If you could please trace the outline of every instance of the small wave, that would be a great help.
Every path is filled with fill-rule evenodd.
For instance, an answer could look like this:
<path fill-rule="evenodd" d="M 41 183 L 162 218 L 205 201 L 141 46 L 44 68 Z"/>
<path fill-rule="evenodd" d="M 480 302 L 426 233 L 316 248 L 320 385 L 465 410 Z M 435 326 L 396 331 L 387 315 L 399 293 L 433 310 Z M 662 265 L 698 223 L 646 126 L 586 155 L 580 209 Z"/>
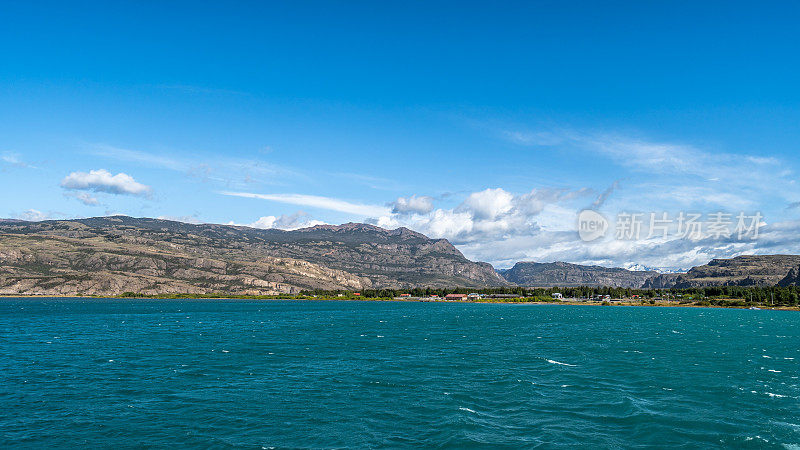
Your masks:
<path fill-rule="evenodd" d="M 477 414 L 476 411 L 473 410 L 465 407 L 459 407 L 459 410 L 468 412 L 472 413 Z"/>
<path fill-rule="evenodd" d="M 768 369 L 769 372 L 777 373 L 781 373 L 781 371 L 772 369 Z"/>
<path fill-rule="evenodd" d="M 783 398 L 788 397 L 785 395 L 777 394 L 769 392 L 765 392 L 765 394 L 771 396 L 769 397 L 778 398 Z"/>
<path fill-rule="evenodd" d="M 561 365 L 571 367 L 576 367 L 576 365 L 566 363 L 553 360 L 549 359 L 546 359 L 547 362 L 553 364 Z"/>

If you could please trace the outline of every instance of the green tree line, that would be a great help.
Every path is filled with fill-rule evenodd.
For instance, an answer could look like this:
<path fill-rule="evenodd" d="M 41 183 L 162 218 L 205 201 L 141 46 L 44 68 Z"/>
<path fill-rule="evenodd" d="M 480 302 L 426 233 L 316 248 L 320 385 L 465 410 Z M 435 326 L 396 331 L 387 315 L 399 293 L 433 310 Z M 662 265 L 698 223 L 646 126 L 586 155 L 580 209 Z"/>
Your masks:
<path fill-rule="evenodd" d="M 800 292 L 797 286 L 775 287 L 761 286 L 721 286 L 680 289 L 648 289 L 580 286 L 575 287 L 526 288 L 520 287 L 485 288 L 481 289 L 469 288 L 424 288 L 402 289 L 368 289 L 359 291 L 361 298 L 380 298 L 389 299 L 398 297 L 402 294 L 408 294 L 413 297 L 428 297 L 432 295 L 444 296 L 448 294 L 460 294 L 477 293 L 485 296 L 498 294 L 513 295 L 523 298 L 550 297 L 555 293 L 559 293 L 568 298 L 588 298 L 608 295 L 612 298 L 632 298 L 636 296 L 642 299 L 665 299 L 689 302 L 705 301 L 714 304 L 722 304 L 718 301 L 726 299 L 738 300 L 745 304 L 756 304 L 782 306 L 797 306 Z M 353 291 L 345 291 L 308 290 L 300 293 L 304 296 L 333 297 L 343 296 L 349 298 L 355 298 Z"/>

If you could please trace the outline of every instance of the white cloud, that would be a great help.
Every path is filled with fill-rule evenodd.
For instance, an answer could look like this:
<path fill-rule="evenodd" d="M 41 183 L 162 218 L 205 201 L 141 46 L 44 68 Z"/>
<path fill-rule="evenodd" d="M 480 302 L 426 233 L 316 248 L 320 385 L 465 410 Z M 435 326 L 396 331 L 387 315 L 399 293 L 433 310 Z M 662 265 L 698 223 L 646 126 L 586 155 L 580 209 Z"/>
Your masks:
<path fill-rule="evenodd" d="M 24 165 L 17 154 L 7 152 L 0 155 L 0 160 L 1 160 L 6 163 L 13 165 Z"/>
<path fill-rule="evenodd" d="M 259 159 L 248 159 L 213 156 L 194 155 L 190 158 L 186 158 L 123 148 L 102 144 L 93 144 L 91 151 L 94 155 L 116 160 L 131 162 L 151 167 L 175 171 L 204 182 L 210 182 L 223 185 L 230 189 L 234 186 L 241 187 L 254 184 L 281 184 L 280 180 L 289 178 L 296 179 L 302 179 L 306 176 L 288 168 L 275 165 Z"/>
<path fill-rule="evenodd" d="M 245 225 L 253 228 L 266 229 L 271 229 L 292 230 L 311 227 L 325 224 L 325 222 L 311 219 L 308 214 L 302 211 L 299 211 L 291 215 L 269 216 L 264 216 L 252 223 Z"/>
<path fill-rule="evenodd" d="M 191 224 L 200 224 L 205 223 L 193 215 L 176 216 L 168 215 L 161 215 L 156 218 L 162 220 L 166 220 L 186 223 Z"/>
<path fill-rule="evenodd" d="M 334 172 L 327 174 L 327 176 L 341 178 L 345 181 L 361 184 L 375 190 L 392 191 L 397 191 L 402 189 L 400 180 L 374 176 L 366 175 L 360 173 L 342 172 Z"/>
<path fill-rule="evenodd" d="M 677 144 L 651 142 L 614 135 L 601 135 L 597 136 L 587 136 L 577 139 L 576 143 L 605 154 L 609 156 L 622 165 L 649 172 L 664 173 L 673 175 L 680 174 L 708 175 L 708 164 L 711 155 L 689 146 Z"/>
<path fill-rule="evenodd" d="M 415 213 L 418 214 L 426 214 L 432 211 L 434 207 L 433 204 L 433 198 L 429 196 L 422 196 L 412 195 L 409 197 L 399 197 L 396 201 L 389 204 L 392 208 L 392 213 L 403 214 Z"/>
<path fill-rule="evenodd" d="M 593 203 L 592 206 L 595 209 L 602 207 L 603 205 L 613 193 L 619 186 L 619 180 L 616 180 L 603 192 L 599 195 Z"/>
<path fill-rule="evenodd" d="M 118 160 L 139 163 L 154 167 L 162 168 L 179 171 L 187 171 L 190 165 L 183 161 L 157 154 L 121 148 L 103 144 L 95 144 L 93 154 Z"/>
<path fill-rule="evenodd" d="M 12 152 L 3 152 L 0 156 L 0 161 L 5 163 L 16 167 L 27 168 L 36 168 L 22 160 L 22 156 L 18 153 Z"/>
<path fill-rule="evenodd" d="M 493 219 L 502 214 L 506 213 L 512 209 L 514 196 L 500 188 L 488 189 L 470 194 L 461 206 L 462 210 L 471 212 L 473 216 L 479 219 Z"/>
<path fill-rule="evenodd" d="M 220 192 L 224 195 L 265 200 L 302 206 L 311 207 L 341 212 L 363 217 L 376 217 L 390 214 L 391 210 L 384 206 L 354 203 L 334 198 L 300 194 L 263 194 L 243 192 Z"/>
<path fill-rule="evenodd" d="M 437 209 L 427 218 L 426 222 L 420 224 L 427 233 L 434 237 L 448 237 L 452 239 L 458 236 L 464 236 L 470 234 L 474 228 L 474 222 L 472 214 L 468 212 L 455 212 L 452 210 L 447 210 Z"/>
<path fill-rule="evenodd" d="M 530 215 L 536 215 L 543 211 L 547 206 L 595 194 L 593 190 L 589 188 L 581 188 L 576 190 L 564 189 L 535 189 L 528 193 L 517 196 L 514 200 L 515 207 L 525 214 Z"/>
<path fill-rule="evenodd" d="M 16 217 L 20 219 L 27 221 L 42 221 L 50 219 L 50 215 L 34 209 L 28 209 Z"/>
<path fill-rule="evenodd" d="M 648 192 L 642 194 L 641 199 L 652 203 L 663 204 L 670 202 L 674 202 L 685 208 L 696 206 L 704 208 L 709 207 L 718 209 L 735 210 L 755 209 L 758 205 L 754 198 L 742 193 L 727 192 L 726 190 L 702 185 L 693 186 L 687 185 L 676 185 L 667 190 L 656 186 Z"/>
<path fill-rule="evenodd" d="M 647 179 L 647 187 L 667 193 L 678 187 L 686 189 L 705 189 L 704 193 L 694 199 L 709 202 L 716 200 L 723 202 L 736 198 L 737 205 L 743 204 L 746 198 L 762 204 L 777 196 L 789 202 L 800 194 L 794 179 L 794 172 L 784 160 L 771 156 L 731 153 L 707 150 L 694 145 L 670 142 L 657 142 L 616 133 L 598 132 L 584 132 L 562 129 L 552 131 L 539 132 L 517 131 L 505 131 L 500 134 L 507 140 L 516 144 L 531 147 L 539 145 L 536 139 L 522 139 L 518 136 L 546 136 L 561 148 L 577 150 L 590 157 L 599 156 L 609 159 L 619 166 L 630 170 L 632 174 L 644 175 Z M 641 191 L 640 187 L 627 183 L 630 187 Z"/>
<path fill-rule="evenodd" d="M 85 205 L 90 206 L 96 206 L 101 205 L 97 198 L 94 197 L 90 194 L 86 192 L 77 192 L 75 193 L 66 193 L 65 195 L 69 197 L 73 197 Z"/>
<path fill-rule="evenodd" d="M 587 243 L 580 240 L 576 228 L 577 213 L 586 206 L 585 197 L 596 196 L 596 192 L 590 189 L 535 189 L 527 193 L 515 194 L 500 188 L 494 188 L 468 194 L 462 203 L 451 209 L 438 208 L 426 214 L 386 214 L 370 221 L 385 228 L 407 227 L 421 232 L 433 238 L 446 238 L 454 244 L 470 259 L 490 262 L 498 267 L 509 267 L 518 261 L 529 260 L 545 262 L 558 261 L 619 267 L 639 264 L 664 270 L 679 270 L 706 263 L 715 257 L 730 257 L 751 253 L 773 253 L 800 252 L 800 244 L 795 241 L 800 228 L 800 222 L 794 225 L 772 225 L 764 228 L 762 235 L 756 242 L 732 238 L 678 239 L 674 229 L 667 238 L 658 236 L 647 239 L 649 223 L 645 216 L 641 234 L 642 239 L 629 241 L 616 239 L 614 225 L 605 239 Z M 710 206 L 720 202 L 733 203 L 735 198 L 715 197 L 717 193 L 675 188 L 671 195 L 694 197 L 702 195 Z M 618 187 L 615 183 L 596 198 L 594 204 L 601 203 Z M 718 210 L 714 209 L 706 212 L 706 216 Z"/>
<path fill-rule="evenodd" d="M 520 235 L 529 235 L 536 232 L 540 227 L 539 222 L 542 211 L 549 210 L 551 215 L 563 220 L 564 212 L 555 205 L 559 203 L 568 202 L 593 193 L 588 189 L 571 190 L 563 189 L 535 189 L 527 193 L 515 195 L 500 188 L 492 188 L 481 191 L 470 193 L 461 204 L 451 209 L 436 209 L 424 214 L 420 212 L 412 215 L 399 213 L 395 211 L 372 220 L 377 225 L 388 228 L 404 226 L 420 231 L 434 238 L 447 238 L 457 245 L 478 242 L 490 247 L 498 240 Z M 572 210 L 567 210 L 569 219 L 567 227 L 574 225 L 574 217 L 570 215 Z"/>
<path fill-rule="evenodd" d="M 465 218 L 464 223 L 470 224 L 470 233 L 462 233 L 451 238 L 461 251 L 470 259 L 490 262 L 499 268 L 509 267 L 519 261 L 529 260 L 541 262 L 565 261 L 579 264 L 600 265 L 611 267 L 621 267 L 638 264 L 666 271 L 687 269 L 697 265 L 705 264 L 713 258 L 729 258 L 744 254 L 800 253 L 800 242 L 795 238 L 800 232 L 800 220 L 763 225 L 756 240 L 739 239 L 735 232 L 729 237 L 705 237 L 698 239 L 679 238 L 674 228 L 666 238 L 660 235 L 648 238 L 648 223 L 645 217 L 640 240 L 616 240 L 614 222 L 605 238 L 591 242 L 585 242 L 579 239 L 575 227 L 576 211 L 558 204 L 549 204 L 534 218 L 534 226 L 527 228 L 511 229 L 504 233 L 479 233 L 474 219 Z M 505 216 L 492 221 L 492 225 L 500 229 L 499 225 L 514 223 Z M 436 230 L 433 223 L 427 230 L 432 233 Z M 734 217 L 732 227 L 737 224 Z"/>
<path fill-rule="evenodd" d="M 113 175 L 108 171 L 104 169 L 92 170 L 87 173 L 83 172 L 73 172 L 63 179 L 61 183 L 61 187 L 71 190 L 84 190 L 122 195 L 148 196 L 151 192 L 151 188 L 143 184 L 136 182 L 134 178 L 124 173 L 120 173 Z"/>
<path fill-rule="evenodd" d="M 558 133 L 543 131 L 536 132 L 516 131 L 503 131 L 502 135 L 505 139 L 521 145 L 532 146 L 552 146 L 560 144 L 564 142 L 565 138 Z"/>

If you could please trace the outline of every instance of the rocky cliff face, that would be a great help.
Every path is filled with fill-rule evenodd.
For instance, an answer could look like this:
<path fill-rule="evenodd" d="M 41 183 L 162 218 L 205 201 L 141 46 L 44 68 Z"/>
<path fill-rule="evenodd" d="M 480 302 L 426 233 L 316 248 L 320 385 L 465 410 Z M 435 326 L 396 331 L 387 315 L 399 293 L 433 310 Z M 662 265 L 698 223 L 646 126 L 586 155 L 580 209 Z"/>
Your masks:
<path fill-rule="evenodd" d="M 790 269 L 789 273 L 777 284 L 780 286 L 800 286 L 800 266 Z"/>
<path fill-rule="evenodd" d="M 642 288 L 647 289 L 668 289 L 674 287 L 677 279 L 681 276 L 686 275 L 681 273 L 668 273 L 666 274 L 660 274 L 650 278 L 646 280 L 642 287 Z"/>
<path fill-rule="evenodd" d="M 0 221 L 0 294 L 110 295 L 128 291 L 151 294 L 188 292 L 193 293 L 269 294 L 297 292 L 302 289 L 334 289 L 397 288 L 417 286 L 496 286 L 506 284 L 489 265 L 469 261 L 446 240 L 433 240 L 407 229 L 387 230 L 365 224 L 347 224 L 339 226 L 321 226 L 294 231 L 266 230 L 210 224 L 197 225 L 161 220 L 115 216 L 76 220 L 36 222 Z"/>
<path fill-rule="evenodd" d="M 563 287 L 578 286 L 610 286 L 652 289 L 682 289 L 695 287 L 728 285 L 749 286 L 800 285 L 800 255 L 746 255 L 728 259 L 715 259 L 705 265 L 695 267 L 685 273 L 660 274 L 653 271 L 631 271 L 619 268 L 609 268 L 597 266 L 585 266 L 561 262 L 547 263 L 519 262 L 511 269 L 499 272 L 507 281 L 519 285 L 537 287 L 559 286 Z"/>
<path fill-rule="evenodd" d="M 734 285 L 741 286 L 773 286 L 783 282 L 792 283 L 789 274 L 790 270 L 795 269 L 800 265 L 800 256 L 794 255 L 746 255 L 728 259 L 715 259 L 705 265 L 695 267 L 684 274 L 664 274 L 654 278 L 645 283 L 644 288 L 686 288 L 708 286 Z"/>
<path fill-rule="evenodd" d="M 657 275 L 657 272 L 645 271 L 631 271 L 620 268 L 609 268 L 598 266 L 586 266 L 561 262 L 548 263 L 520 262 L 510 269 L 500 273 L 508 281 L 515 284 L 532 287 L 543 287 L 606 286 L 639 288 L 650 278 Z"/>

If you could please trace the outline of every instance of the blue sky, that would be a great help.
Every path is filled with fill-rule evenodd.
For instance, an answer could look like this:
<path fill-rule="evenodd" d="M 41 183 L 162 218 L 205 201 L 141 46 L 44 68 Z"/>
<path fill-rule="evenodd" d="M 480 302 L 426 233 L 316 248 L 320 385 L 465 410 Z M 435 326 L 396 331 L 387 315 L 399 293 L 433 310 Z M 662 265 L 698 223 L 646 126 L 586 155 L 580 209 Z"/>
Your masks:
<path fill-rule="evenodd" d="M 800 217 L 800 187 L 796 187 L 800 115 L 798 6 L 791 2 L 510 2 L 499 4 L 459 2 L 250 2 L 210 3 L 117 2 L 53 3 L 5 2 L 0 5 L 0 173 L 0 216 L 33 219 L 80 217 L 117 214 L 284 228 L 359 220 L 389 227 L 404 226 L 453 241 L 467 256 L 506 267 L 518 260 L 549 260 L 676 269 L 742 253 L 800 253 L 795 237 Z M 765 217 L 762 237 L 749 243 L 719 239 L 644 239 L 626 243 L 610 237 L 589 244 L 578 240 L 575 230 L 576 212 L 592 205 L 612 220 L 621 212 L 668 213 L 760 212 Z"/>

